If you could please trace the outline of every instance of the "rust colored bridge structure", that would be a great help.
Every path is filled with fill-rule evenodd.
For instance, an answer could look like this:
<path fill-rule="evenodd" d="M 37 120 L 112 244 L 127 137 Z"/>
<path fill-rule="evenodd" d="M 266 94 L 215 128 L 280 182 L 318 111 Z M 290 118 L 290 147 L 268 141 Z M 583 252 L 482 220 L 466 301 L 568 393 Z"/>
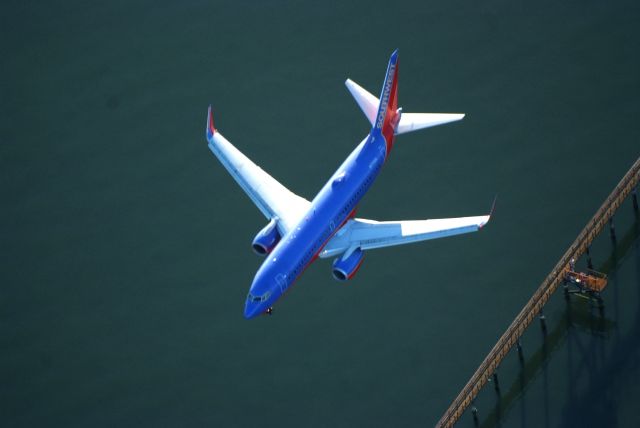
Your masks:
<path fill-rule="evenodd" d="M 570 268 L 570 262 L 589 252 L 589 247 L 595 238 L 612 219 L 614 214 L 629 194 L 633 192 L 633 202 L 636 213 L 638 208 L 637 197 L 635 192 L 640 176 L 640 157 L 632 166 L 564 254 L 508 328 L 502 335 L 467 383 L 454 400 L 436 425 L 437 428 L 452 427 L 458 420 L 486 383 L 496 372 L 501 362 L 509 352 L 514 345 L 519 344 L 519 339 L 530 324 L 541 312 L 543 307 L 557 288 L 564 280 Z M 615 236 L 612 228 L 612 237 Z"/>

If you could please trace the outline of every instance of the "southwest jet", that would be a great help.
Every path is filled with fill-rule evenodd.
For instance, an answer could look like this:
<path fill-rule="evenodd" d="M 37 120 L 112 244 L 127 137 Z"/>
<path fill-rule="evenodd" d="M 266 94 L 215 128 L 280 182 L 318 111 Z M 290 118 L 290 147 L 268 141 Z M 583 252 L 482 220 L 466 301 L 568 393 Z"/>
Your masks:
<path fill-rule="evenodd" d="M 360 201 L 373 184 L 393 147 L 395 136 L 401 134 L 462 119 L 464 114 L 403 113 L 397 106 L 398 78 L 398 55 L 397 50 L 390 57 L 382 90 L 379 99 L 349 79 L 344 82 L 373 127 L 369 133 L 341 165 L 311 202 L 293 193 L 240 152 L 215 128 L 211 108 L 208 112 L 206 134 L 209 148 L 238 183 L 268 220 L 268 224 L 257 234 L 252 244 L 255 253 L 266 257 L 254 278 L 245 302 L 244 317 L 249 319 L 261 314 L 271 314 L 273 305 L 285 293 L 308 266 L 317 258 L 335 258 L 332 270 L 336 280 L 345 281 L 351 279 L 359 269 L 366 251 L 380 248 L 478 231 L 489 221 L 491 215 L 458 218 L 383 222 L 354 217 Z"/>

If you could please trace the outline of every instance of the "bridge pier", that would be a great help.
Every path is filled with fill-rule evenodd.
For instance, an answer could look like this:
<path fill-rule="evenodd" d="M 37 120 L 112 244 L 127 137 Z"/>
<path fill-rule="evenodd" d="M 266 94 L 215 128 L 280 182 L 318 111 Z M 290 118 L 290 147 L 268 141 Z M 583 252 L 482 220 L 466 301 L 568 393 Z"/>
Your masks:
<path fill-rule="evenodd" d="M 635 213 L 638 213 L 638 204 L 636 188 L 635 187 L 632 191 L 632 195 L 633 207 Z"/>
<path fill-rule="evenodd" d="M 524 361 L 523 350 L 520 340 L 518 338 L 517 343 L 518 357 L 521 365 L 523 365 Z"/>
<path fill-rule="evenodd" d="M 613 217 L 612 216 L 609 220 L 610 235 L 611 239 L 615 244 L 616 241 L 615 226 L 613 221 Z"/>
<path fill-rule="evenodd" d="M 591 260 L 590 251 L 590 247 L 588 246 L 586 247 L 587 261 L 587 265 L 589 269 L 593 269 L 592 258 Z"/>

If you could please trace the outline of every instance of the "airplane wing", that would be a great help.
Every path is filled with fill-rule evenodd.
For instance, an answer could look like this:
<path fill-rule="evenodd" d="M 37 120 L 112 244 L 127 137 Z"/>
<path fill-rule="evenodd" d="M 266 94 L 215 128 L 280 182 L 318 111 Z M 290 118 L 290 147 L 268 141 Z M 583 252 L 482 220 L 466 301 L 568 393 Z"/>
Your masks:
<path fill-rule="evenodd" d="M 381 222 L 358 218 L 350 220 L 341 228 L 327 244 L 319 255 L 322 258 L 332 257 L 346 252 L 345 256 L 349 256 L 355 249 L 367 250 L 422 241 L 478 231 L 487 224 L 491 216 L 491 214 L 485 216 L 407 221 L 391 221 Z"/>
<path fill-rule="evenodd" d="M 309 201 L 293 193 L 254 163 L 236 148 L 223 136 L 214 127 L 212 112 L 209 105 L 206 134 L 209 148 L 268 220 L 276 219 L 280 233 L 283 236 L 296 225 L 308 210 L 310 205 Z"/>

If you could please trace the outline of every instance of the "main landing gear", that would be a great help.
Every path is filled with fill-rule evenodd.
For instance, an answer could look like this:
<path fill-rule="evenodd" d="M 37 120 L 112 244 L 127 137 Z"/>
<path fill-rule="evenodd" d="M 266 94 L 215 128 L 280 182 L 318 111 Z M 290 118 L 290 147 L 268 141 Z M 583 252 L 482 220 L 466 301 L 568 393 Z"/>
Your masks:
<path fill-rule="evenodd" d="M 272 315 L 273 311 L 273 309 L 274 308 L 270 307 L 264 312 L 268 315 Z"/>

